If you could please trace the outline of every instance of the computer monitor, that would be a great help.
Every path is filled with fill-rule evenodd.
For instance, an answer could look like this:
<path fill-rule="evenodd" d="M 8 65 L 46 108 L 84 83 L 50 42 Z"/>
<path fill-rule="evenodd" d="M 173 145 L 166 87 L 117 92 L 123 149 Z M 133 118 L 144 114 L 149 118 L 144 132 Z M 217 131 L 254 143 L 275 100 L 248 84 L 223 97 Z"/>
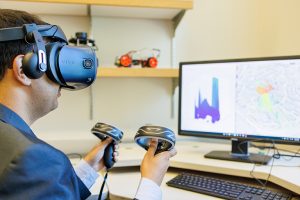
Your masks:
<path fill-rule="evenodd" d="M 204 157 L 255 163 L 267 164 L 271 157 L 262 155 L 249 153 L 248 149 L 249 141 L 277 143 L 300 144 L 300 56 L 290 56 L 288 57 L 258 58 L 228 60 L 185 62 L 180 62 L 179 81 L 179 135 L 195 136 L 212 138 L 231 139 L 232 143 L 231 151 L 214 151 L 209 153 Z"/>

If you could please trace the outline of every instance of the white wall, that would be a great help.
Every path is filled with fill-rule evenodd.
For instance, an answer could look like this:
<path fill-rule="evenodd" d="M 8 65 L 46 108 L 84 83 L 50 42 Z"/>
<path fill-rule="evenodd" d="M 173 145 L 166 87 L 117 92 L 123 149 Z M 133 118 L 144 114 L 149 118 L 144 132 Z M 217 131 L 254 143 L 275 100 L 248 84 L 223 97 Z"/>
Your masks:
<path fill-rule="evenodd" d="M 98 17 L 94 16 L 96 17 L 92 17 L 92 32 L 94 38 L 99 45 L 99 50 L 97 53 L 99 57 L 101 66 L 108 66 L 112 67 L 116 57 L 123 55 L 128 52 L 132 50 L 151 49 L 155 48 L 160 49 L 161 53 L 159 59 L 159 68 L 170 68 L 170 59 L 171 57 L 170 52 L 172 29 L 172 25 L 170 20 L 156 20 L 150 19 L 128 18 L 104 17 Z M 152 55 L 150 50 L 149 54 Z"/>
<path fill-rule="evenodd" d="M 208 60 L 233 58 L 261 57 L 266 56 L 291 55 L 298 55 L 300 52 L 299 39 L 300 29 L 298 25 L 300 1 L 294 0 L 242 0 L 195 0 L 193 10 L 187 12 L 176 31 L 176 62 L 198 60 Z"/>

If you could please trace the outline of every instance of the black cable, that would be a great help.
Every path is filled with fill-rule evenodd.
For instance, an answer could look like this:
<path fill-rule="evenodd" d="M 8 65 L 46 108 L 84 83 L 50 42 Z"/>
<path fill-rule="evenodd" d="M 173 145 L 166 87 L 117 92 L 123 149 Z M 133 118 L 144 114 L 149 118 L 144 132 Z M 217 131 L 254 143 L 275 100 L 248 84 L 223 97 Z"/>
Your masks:
<path fill-rule="evenodd" d="M 266 188 L 267 186 L 267 184 L 271 175 L 272 170 L 274 165 L 274 159 L 272 159 L 271 167 L 267 177 L 265 181 L 263 182 L 259 179 L 255 177 L 254 173 L 256 165 L 256 163 L 253 163 L 253 167 L 251 171 L 250 172 L 250 176 L 256 180 L 263 188 Z M 267 147 L 265 147 L 265 149 L 267 148 L 268 150 L 266 154 L 267 155 L 269 155 L 271 149 L 274 149 L 273 156 L 275 153 L 275 144 L 273 140 L 272 141 L 272 145 Z"/>
<path fill-rule="evenodd" d="M 272 170 L 274 165 L 274 159 L 273 157 L 271 167 L 266 180 L 263 183 L 260 179 L 256 178 L 254 174 L 255 168 L 257 165 L 257 163 L 253 162 L 250 158 L 249 160 L 253 165 L 253 167 L 251 171 L 250 172 L 250 176 L 254 179 L 264 188 L 266 188 L 268 182 L 271 175 Z M 268 149 L 267 153 L 265 155 L 265 159 L 267 159 L 271 149 L 275 149 L 274 150 L 273 154 L 274 156 L 276 149 L 278 153 L 278 150 L 275 146 L 275 142 L 273 140 L 269 141 L 272 142 L 272 145 L 268 146 L 261 146 L 253 145 L 250 143 L 252 147 L 255 147 L 261 149 Z M 237 149 L 242 153 L 244 153 L 241 147 L 241 145 L 247 142 L 253 142 L 266 141 L 263 139 L 258 139 L 256 140 L 248 141 L 246 140 L 238 144 Z M 265 160 L 259 165 L 263 165 L 264 161 L 267 161 Z"/>
<path fill-rule="evenodd" d="M 106 171 L 106 174 L 105 174 L 103 182 L 99 193 L 98 200 L 101 200 L 102 195 L 105 183 L 106 183 L 106 180 L 108 175 L 108 171 Z"/>
<path fill-rule="evenodd" d="M 273 154 L 277 156 L 278 156 L 278 160 L 280 157 L 291 157 L 291 159 L 294 158 L 300 158 L 300 156 L 295 155 L 281 154 Z"/>
<path fill-rule="evenodd" d="M 251 177 L 252 177 L 257 181 L 264 187 L 266 187 L 268 182 L 271 175 L 272 170 L 274 166 L 281 166 L 279 165 L 274 165 L 274 163 L 275 159 L 279 159 L 282 157 L 289 157 L 291 158 L 287 159 L 284 160 L 289 161 L 296 157 L 300 157 L 300 150 L 299 148 L 296 152 L 283 149 L 281 149 L 277 148 L 274 141 L 272 139 L 272 145 L 268 146 L 263 146 L 255 145 L 251 144 L 251 146 L 256 148 L 263 149 L 268 149 L 268 151 L 266 155 L 268 155 L 271 149 L 273 149 L 272 162 L 270 168 L 270 172 L 269 170 L 268 176 L 264 183 L 259 179 L 255 177 L 254 173 L 253 175 L 256 166 L 255 162 L 253 168 L 250 172 Z M 289 153 L 294 153 L 294 155 L 282 154 L 278 151 L 280 150 L 285 151 L 291 152 Z M 284 166 L 287 167 L 296 167 L 294 166 Z"/>
<path fill-rule="evenodd" d="M 255 179 L 263 188 L 266 188 L 267 186 L 268 181 L 269 183 L 269 179 L 271 175 L 271 174 L 274 164 L 274 159 L 272 159 L 272 164 L 271 162 L 270 170 L 267 177 L 264 182 L 263 182 L 254 175 L 255 167 L 258 166 L 254 163 L 252 170 L 250 172 L 251 177 Z M 267 154 L 268 155 L 270 151 L 271 148 L 269 148 Z"/>
<path fill-rule="evenodd" d="M 58 27 L 56 25 L 52 25 L 51 30 L 53 26 L 54 27 L 56 28 L 56 29 L 52 36 L 53 37 L 54 37 L 58 30 Z"/>
<path fill-rule="evenodd" d="M 276 148 L 277 152 L 278 153 L 275 153 L 272 157 L 275 159 L 280 159 L 281 157 L 286 161 L 290 161 L 295 158 L 299 158 L 300 156 L 300 150 L 299 148 L 297 152 L 291 151 L 287 151 L 295 154 L 293 155 L 286 154 L 282 154 L 278 151 L 281 150 L 286 151 L 288 150 Z M 284 167 L 299 167 L 299 165 L 293 165 L 295 166 L 287 165 L 275 165 L 273 166 Z M 289 157 L 288 159 L 284 157 Z"/>
<path fill-rule="evenodd" d="M 277 152 L 277 153 L 272 156 L 276 159 L 280 159 L 281 157 L 285 158 L 283 157 L 289 157 L 291 158 L 287 159 L 284 160 L 289 161 L 293 159 L 294 158 L 300 158 L 300 153 L 299 155 L 300 149 L 297 150 L 299 151 L 293 152 L 295 154 L 291 155 L 287 154 L 282 154 L 278 151 L 283 149 L 280 149 L 276 148 Z"/>
<path fill-rule="evenodd" d="M 259 149 L 272 148 L 274 148 L 277 152 L 272 155 L 272 157 L 276 159 L 280 159 L 280 157 L 291 157 L 291 159 L 285 159 L 288 161 L 296 157 L 296 158 L 300 157 L 300 149 L 299 149 L 295 152 L 296 151 L 286 150 L 288 149 L 277 148 L 275 145 L 275 143 L 273 146 L 269 146 L 257 145 L 251 144 L 251 146 Z M 291 153 L 295 154 L 293 155 L 285 154 L 281 154 L 279 151 L 279 150 L 281 151 L 285 151 Z"/>
<path fill-rule="evenodd" d="M 279 149 L 277 150 L 285 151 L 290 153 L 299 154 L 300 153 L 300 149 L 299 148 L 296 152 L 291 150 L 280 148 L 279 148 L 275 146 L 274 148 Z M 262 149 L 268 148 L 272 148 L 274 147 L 270 146 L 256 145 L 251 143 L 250 146 L 255 148 Z"/>
<path fill-rule="evenodd" d="M 272 144 L 271 146 L 257 145 L 251 143 L 250 146 L 256 148 L 260 149 L 273 148 Z M 254 142 L 255 142 L 255 141 L 254 140 Z"/>

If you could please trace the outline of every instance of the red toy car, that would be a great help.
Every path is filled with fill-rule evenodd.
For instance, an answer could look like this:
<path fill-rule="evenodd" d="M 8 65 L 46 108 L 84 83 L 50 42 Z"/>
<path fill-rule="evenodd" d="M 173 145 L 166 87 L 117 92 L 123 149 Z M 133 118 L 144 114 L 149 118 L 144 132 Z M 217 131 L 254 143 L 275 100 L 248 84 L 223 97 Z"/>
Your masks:
<path fill-rule="evenodd" d="M 121 56 L 116 58 L 115 63 L 116 66 L 121 67 L 130 67 L 133 65 L 141 65 L 141 67 L 145 67 L 156 68 L 158 64 L 158 58 L 160 54 L 160 50 L 158 49 L 144 49 L 140 50 L 136 50 L 130 51 L 127 53 Z"/>

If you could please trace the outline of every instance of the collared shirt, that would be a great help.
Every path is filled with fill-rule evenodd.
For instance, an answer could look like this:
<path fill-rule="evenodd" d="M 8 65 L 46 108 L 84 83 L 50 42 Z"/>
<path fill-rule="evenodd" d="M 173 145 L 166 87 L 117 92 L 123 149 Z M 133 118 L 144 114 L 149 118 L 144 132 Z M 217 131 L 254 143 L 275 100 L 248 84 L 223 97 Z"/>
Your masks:
<path fill-rule="evenodd" d="M 30 137 L 37 138 L 36 136 L 26 122 L 18 115 L 10 109 L 0 103 L 0 120 L 6 123 L 11 125 L 23 133 Z M 155 183 L 152 181 L 148 179 L 142 178 L 136 195 L 136 199 L 143 200 L 160 200 L 162 197 L 161 190 L 159 186 Z M 77 165 L 75 171 L 77 175 L 88 188 L 90 188 L 95 182 L 99 175 L 96 171 L 83 160 Z"/>
<path fill-rule="evenodd" d="M 162 198 L 162 193 L 161 189 L 156 183 L 151 180 L 146 178 L 142 178 L 140 181 L 138 189 L 136 195 L 135 194 L 135 199 L 142 200 L 161 200 Z M 75 171 L 77 175 L 88 188 L 90 188 L 95 182 L 99 175 L 86 161 L 82 159 L 75 167 Z"/>

